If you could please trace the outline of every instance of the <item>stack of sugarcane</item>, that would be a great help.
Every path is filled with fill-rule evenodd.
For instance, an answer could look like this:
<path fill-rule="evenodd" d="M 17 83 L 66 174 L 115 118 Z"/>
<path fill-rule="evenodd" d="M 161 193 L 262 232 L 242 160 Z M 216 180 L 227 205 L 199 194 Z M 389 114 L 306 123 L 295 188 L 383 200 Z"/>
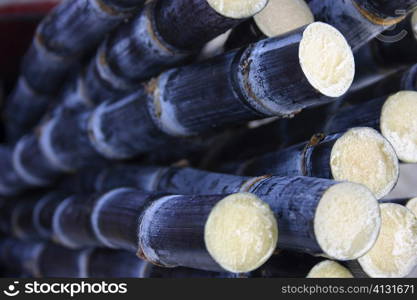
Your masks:
<path fill-rule="evenodd" d="M 268 0 L 73 0 L 63 2 L 39 26 L 31 46 L 22 62 L 22 73 L 5 109 L 7 140 L 0 148 L 0 231 L 4 237 L 0 242 L 0 262 L 8 275 L 46 277 L 389 277 L 406 277 L 417 265 L 417 199 L 390 199 L 390 193 L 398 182 L 401 163 L 417 163 L 417 13 L 413 13 L 417 0 Z"/>

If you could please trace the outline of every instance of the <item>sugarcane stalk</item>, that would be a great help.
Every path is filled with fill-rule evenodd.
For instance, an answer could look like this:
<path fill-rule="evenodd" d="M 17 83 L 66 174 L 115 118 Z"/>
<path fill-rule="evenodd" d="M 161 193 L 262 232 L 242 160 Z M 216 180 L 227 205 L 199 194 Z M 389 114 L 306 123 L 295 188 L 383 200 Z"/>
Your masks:
<path fill-rule="evenodd" d="M 26 240 L 40 240 L 41 238 L 34 224 L 34 209 L 38 199 L 38 195 L 33 198 L 23 198 L 13 209 L 11 218 L 12 222 L 12 232 L 13 236 L 19 239 Z"/>
<path fill-rule="evenodd" d="M 412 12 L 417 3 L 415 0 L 387 1 L 363 0 L 342 1 L 322 0 L 306 0 L 315 16 L 316 20 L 325 22 L 334 26 L 343 33 L 354 51 L 358 50 L 361 47 L 384 31 L 390 26 L 400 23 L 404 19 L 406 15 Z"/>
<path fill-rule="evenodd" d="M 223 6 L 212 0 L 180 0 L 176 1 L 158 0 L 147 3 L 143 11 L 132 22 L 121 27 L 102 44 L 95 57 L 88 66 L 84 80 L 87 87 L 88 96 L 93 102 L 98 103 L 126 94 L 135 90 L 138 82 L 151 78 L 165 69 L 172 67 L 189 59 L 191 55 L 196 54 L 208 41 L 231 28 L 262 10 L 268 1 L 264 0 L 248 1 L 241 0 L 235 1 L 233 5 L 227 4 Z"/>
<path fill-rule="evenodd" d="M 16 172 L 13 168 L 12 163 L 12 150 L 9 148 L 4 146 L 0 148 L 0 168 L 2 171 L 0 174 L 0 196 L 13 196 L 19 193 L 28 186 Z"/>
<path fill-rule="evenodd" d="M 60 203 L 55 210 L 52 221 L 53 235 L 53 239 L 60 244 L 66 247 L 74 249 L 85 248 L 83 247 L 104 246 L 95 234 L 92 223 L 91 214 L 99 197 L 96 195 L 81 195 L 73 195 L 67 198 Z"/>
<path fill-rule="evenodd" d="M 205 271 L 194 269 L 181 267 L 171 268 L 166 268 L 160 267 L 150 263 L 146 263 L 141 274 L 140 278 L 237 278 L 233 273 Z"/>
<path fill-rule="evenodd" d="M 318 134 L 309 141 L 275 152 L 271 152 L 244 162 L 235 162 L 235 173 L 250 176 L 260 176 L 266 174 L 272 174 L 276 176 L 307 176 L 353 182 L 362 184 L 373 192 L 376 198 L 380 199 L 388 194 L 397 183 L 399 175 L 399 165 L 397 156 L 394 149 L 389 142 L 373 129 L 365 127 L 357 127 L 344 132 L 326 136 Z M 368 160 L 357 161 L 357 157 L 364 157 Z"/>
<path fill-rule="evenodd" d="M 111 248 L 127 250 L 133 252 L 137 251 L 138 243 L 138 219 L 145 207 L 157 196 L 141 192 L 137 190 L 129 188 L 119 188 L 108 192 L 98 199 L 91 214 L 91 218 L 92 228 L 96 236 L 100 241 L 104 245 Z"/>
<path fill-rule="evenodd" d="M 23 241 L 11 238 L 3 238 L 0 242 L 0 262 L 7 268 L 11 270 L 25 275 L 26 276 L 33 276 L 37 271 L 37 261 L 39 256 L 43 250 L 45 246 L 45 244 L 41 242 L 27 241 Z"/>
<path fill-rule="evenodd" d="M 416 245 L 417 237 L 417 218 L 413 213 L 402 205 L 391 203 L 384 203 L 380 205 L 382 221 L 381 232 L 375 244 L 367 254 L 355 261 L 348 262 L 348 265 L 355 277 L 399 278 L 400 277 L 405 277 L 416 267 L 417 257 Z"/>
<path fill-rule="evenodd" d="M 417 162 L 417 147 L 415 135 L 417 128 L 414 119 L 413 114 L 417 112 L 417 92 L 413 91 L 401 91 L 388 97 L 382 97 L 366 102 L 346 107 L 339 111 L 329 119 L 325 127 L 324 131 L 330 133 L 348 129 L 354 126 L 369 126 L 381 131 L 382 135 L 391 143 L 400 159 L 405 162 Z"/>
<path fill-rule="evenodd" d="M 270 0 L 265 8 L 251 19 L 240 24 L 233 29 L 224 47 L 228 50 L 238 48 L 258 41 L 265 38 L 272 37 L 284 34 L 303 26 L 314 22 L 314 17 L 309 7 L 304 0 Z"/>
<path fill-rule="evenodd" d="M 140 278 L 143 271 L 146 267 L 147 263 L 137 257 L 134 253 L 118 250 L 96 248 L 90 252 L 87 261 L 87 277 L 92 278 Z"/>
<path fill-rule="evenodd" d="M 308 272 L 307 278 L 353 278 L 353 276 L 351 272 L 347 268 L 340 264 L 334 261 L 326 260 L 322 262 L 313 267 L 309 273 Z"/>
<path fill-rule="evenodd" d="M 52 191 L 43 196 L 38 200 L 33 209 L 33 223 L 35 228 L 38 235 L 46 239 L 53 239 L 53 218 L 55 211 L 60 204 L 64 200 L 70 196 L 68 193 L 59 191 Z"/>
<path fill-rule="evenodd" d="M 16 86 L 13 96 L 9 100 L 9 105 L 6 112 L 9 120 L 9 136 L 11 140 L 15 140 L 37 123 L 49 104 L 55 100 L 54 94 L 58 92 L 69 72 L 74 69 L 81 58 L 101 41 L 107 33 L 132 15 L 145 1 L 139 0 L 128 2 L 113 0 L 69 0 L 62 3 L 53 10 L 41 23 L 38 27 L 31 46 L 23 60 L 20 80 L 29 86 L 25 87 L 20 84 Z M 14 117 L 23 113 L 24 119 L 14 119 Z M 26 99 L 29 90 L 31 97 Z M 42 96 L 39 101 L 38 93 Z"/>
<path fill-rule="evenodd" d="M 75 250 L 70 249 L 51 243 L 50 243 L 45 245 L 45 246 L 38 257 L 37 261 L 35 262 L 37 270 L 34 276 L 40 278 L 87 278 L 87 261 L 91 249 Z"/>
<path fill-rule="evenodd" d="M 139 230 L 139 256 L 157 265 L 168 267 L 184 266 L 203 270 L 224 272 L 224 270 L 235 273 L 247 272 L 257 268 L 265 262 L 272 254 L 276 245 L 278 233 L 276 222 L 274 217 L 268 206 L 255 196 L 250 194 L 234 194 L 228 197 L 220 196 L 166 196 L 155 201 L 146 209 L 141 218 Z M 241 218 L 236 216 L 236 210 L 240 213 Z M 235 234 L 241 230 L 242 235 Z"/>

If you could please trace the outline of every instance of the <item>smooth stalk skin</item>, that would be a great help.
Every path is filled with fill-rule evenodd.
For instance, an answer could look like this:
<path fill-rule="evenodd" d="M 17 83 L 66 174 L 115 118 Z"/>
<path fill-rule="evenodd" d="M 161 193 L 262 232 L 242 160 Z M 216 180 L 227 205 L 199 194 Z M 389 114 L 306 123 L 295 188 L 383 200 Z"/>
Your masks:
<path fill-rule="evenodd" d="M 204 239 L 204 230 L 207 219 L 212 209 L 225 196 L 199 196 L 166 196 L 154 202 L 151 206 L 146 209 L 141 218 L 138 234 L 139 238 L 139 246 L 138 255 L 150 262 L 157 265 L 167 267 L 174 267 L 179 266 L 195 268 L 208 271 L 224 272 L 225 271 L 212 257 L 207 250 Z"/>
<path fill-rule="evenodd" d="M 53 216 L 56 210 L 60 203 L 70 196 L 68 193 L 60 191 L 52 191 L 41 197 L 36 203 L 33 209 L 33 223 L 35 228 L 38 235 L 46 239 L 53 239 Z"/>
<path fill-rule="evenodd" d="M 0 261 L 3 267 L 5 267 L 13 272 L 17 272 L 25 276 L 32 276 L 36 273 L 37 269 L 37 265 L 36 263 L 40 254 L 45 246 L 45 244 L 41 242 L 28 241 L 24 241 L 12 238 L 2 238 L 0 241 Z"/>
<path fill-rule="evenodd" d="M 35 264 L 36 265 L 37 272 L 33 275 L 38 278 L 87 278 L 87 260 L 91 249 L 79 250 L 73 250 L 49 242 L 42 250 Z"/>
<path fill-rule="evenodd" d="M 95 57 L 88 66 L 85 78 L 86 88 L 89 99 L 96 103 L 100 103 L 106 100 L 115 99 L 136 89 L 138 83 L 160 73 L 164 70 L 183 62 L 195 54 L 210 40 L 238 24 L 248 16 L 241 18 L 232 18 L 222 15 L 214 10 L 206 0 L 157 0 L 147 4 L 142 12 L 130 23 L 124 25 L 108 37 L 99 49 Z M 268 1 L 263 1 L 265 5 Z"/>
<path fill-rule="evenodd" d="M 91 220 L 93 231 L 100 242 L 107 247 L 127 250 L 132 252 L 136 252 L 138 247 L 138 226 L 139 218 L 144 209 L 157 195 L 141 192 L 135 189 L 129 188 L 119 188 L 106 193 L 98 199 L 91 213 Z"/>
<path fill-rule="evenodd" d="M 125 251 L 100 248 L 96 248 L 90 252 L 87 258 L 87 270 L 86 274 L 88 278 L 140 278 L 144 268 L 149 264 L 140 259 L 133 253 Z"/>
<path fill-rule="evenodd" d="M 140 277 L 143 278 L 237 278 L 237 276 L 233 273 L 205 271 L 194 269 L 182 267 L 168 268 L 160 267 L 150 263 L 146 263 L 143 269 Z"/>
<path fill-rule="evenodd" d="M 99 197 L 96 195 L 79 195 L 73 195 L 63 200 L 55 210 L 53 217 L 53 222 L 52 224 L 54 240 L 66 247 L 74 249 L 96 246 L 104 246 L 95 234 L 92 223 L 91 214 Z"/>
<path fill-rule="evenodd" d="M 129 3 L 116 0 L 67 0 L 58 5 L 41 23 L 38 27 L 31 46 L 23 59 L 20 81 L 24 81 L 24 85 L 18 83 L 13 94 L 9 99 L 6 114 L 10 122 L 8 136 L 13 142 L 29 129 L 37 123 L 49 105 L 55 101 L 54 95 L 58 92 L 70 71 L 75 69 L 80 59 L 92 49 L 103 39 L 105 35 L 133 14 L 146 1 L 142 0 L 136 0 Z M 22 115 L 24 119 L 15 118 Z"/>
<path fill-rule="evenodd" d="M 315 16 L 316 20 L 325 22 L 336 27 L 345 36 L 353 50 L 357 50 L 379 34 L 386 30 L 387 27 L 401 22 L 405 15 L 411 12 L 413 8 L 417 3 L 415 0 L 393 1 L 352 0 L 335 1 L 331 0 L 306 0 Z M 400 10 L 403 12 L 399 14 L 395 13 Z"/>
<path fill-rule="evenodd" d="M 13 196 L 20 193 L 24 189 L 29 185 L 16 173 L 17 172 L 13 169 L 12 162 L 12 149 L 5 146 L 0 147 L 0 168 L 3 172 L 0 172 L 0 196 Z"/>

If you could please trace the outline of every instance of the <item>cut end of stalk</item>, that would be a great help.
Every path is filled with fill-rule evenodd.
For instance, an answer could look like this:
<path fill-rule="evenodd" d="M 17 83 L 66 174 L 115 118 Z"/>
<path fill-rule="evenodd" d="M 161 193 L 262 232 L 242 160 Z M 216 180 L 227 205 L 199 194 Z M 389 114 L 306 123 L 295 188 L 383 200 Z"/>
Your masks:
<path fill-rule="evenodd" d="M 358 260 L 363 270 L 371 277 L 383 277 L 387 278 L 406 277 L 413 269 L 417 263 L 417 217 L 408 209 L 401 205 L 388 203 L 388 204 L 380 204 L 382 221 L 381 231 L 376 243 L 372 249 L 365 255 Z"/>
<path fill-rule="evenodd" d="M 387 195 L 393 189 L 397 182 L 399 174 L 399 163 L 395 151 L 389 142 L 380 134 L 375 129 L 364 127 L 352 128 L 336 141 L 331 153 L 330 162 L 333 178 L 338 181 L 347 181 L 361 184 L 365 186 L 379 199 Z"/>
<path fill-rule="evenodd" d="M 378 236 L 381 221 L 378 203 L 372 193 L 365 187 L 361 185 L 353 183 L 338 183 L 327 190 L 322 197 L 315 213 L 314 226 L 314 230 L 318 243 L 326 256 L 338 260 L 349 260 L 356 259 L 369 251 L 374 244 Z"/>
<path fill-rule="evenodd" d="M 410 210 L 417 216 L 417 197 L 415 198 L 414 198 L 408 201 L 406 207 Z"/>
<path fill-rule="evenodd" d="M 353 276 L 351 272 L 346 268 L 340 264 L 334 261 L 326 260 L 324 261 L 319 263 L 311 269 L 311 270 L 307 276 L 307 278 L 353 278 Z"/>
<path fill-rule="evenodd" d="M 268 2 L 268 0 L 207 0 L 208 4 L 218 13 L 226 17 L 237 19 L 240 19 L 252 17 L 263 9 L 264 9 Z"/>
<path fill-rule="evenodd" d="M 301 67 L 309 83 L 317 90 L 324 95 L 331 97 L 339 97 L 346 93 L 352 84 L 355 72 L 355 63 L 352 51 L 344 36 L 335 28 L 327 24 L 320 22 L 315 22 L 306 27 L 300 45 L 299 52 L 299 56 Z"/>
<path fill-rule="evenodd" d="M 265 8 L 261 12 L 254 16 L 254 21 L 263 34 L 264 34 L 268 37 L 274 37 L 291 31 L 314 22 L 314 17 L 309 7 L 304 0 L 270 0 Z"/>
<path fill-rule="evenodd" d="M 249 272 L 256 269 L 265 263 L 273 253 L 276 247 L 278 236 L 278 228 L 276 220 L 273 213 L 267 204 L 254 195 L 247 193 L 238 193 L 226 197 L 215 206 L 209 216 L 205 226 L 205 241 L 207 249 L 215 261 L 226 270 L 231 272 L 238 273 Z"/>
<path fill-rule="evenodd" d="M 389 97 L 385 103 L 382 110 L 380 123 L 382 133 L 392 144 L 400 160 L 411 163 L 417 163 L 417 121 L 416 117 L 417 113 L 417 92 L 413 91 L 401 91 Z"/>

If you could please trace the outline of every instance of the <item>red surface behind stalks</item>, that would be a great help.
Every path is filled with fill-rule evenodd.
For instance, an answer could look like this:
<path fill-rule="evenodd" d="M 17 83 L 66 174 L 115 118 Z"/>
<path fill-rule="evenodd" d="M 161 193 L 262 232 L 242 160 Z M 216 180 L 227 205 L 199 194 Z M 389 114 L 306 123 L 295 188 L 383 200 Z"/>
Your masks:
<path fill-rule="evenodd" d="M 37 25 L 42 18 L 59 2 L 54 0 L 45 1 L 43 0 L 24 3 L 17 3 L 13 0 L 6 3 L 0 3 L 0 80 L 4 82 L 6 88 L 10 88 L 13 82 L 18 75 L 20 63 L 22 57 L 30 44 L 32 37 Z"/>

